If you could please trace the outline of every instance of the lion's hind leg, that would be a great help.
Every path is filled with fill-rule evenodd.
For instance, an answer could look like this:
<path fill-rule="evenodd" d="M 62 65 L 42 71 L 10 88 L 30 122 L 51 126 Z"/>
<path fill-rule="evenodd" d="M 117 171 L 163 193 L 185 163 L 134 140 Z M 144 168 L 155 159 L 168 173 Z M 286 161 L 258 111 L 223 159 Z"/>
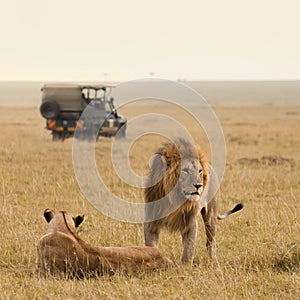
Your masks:
<path fill-rule="evenodd" d="M 206 242 L 206 246 L 208 253 L 211 258 L 215 258 L 216 254 L 216 242 L 215 238 L 216 232 L 216 225 L 217 219 L 214 207 L 214 205 L 210 205 L 207 207 L 202 208 L 201 213 L 203 220 L 205 228 L 206 236 L 207 240 Z M 214 203 L 209 203 L 212 204 Z"/>

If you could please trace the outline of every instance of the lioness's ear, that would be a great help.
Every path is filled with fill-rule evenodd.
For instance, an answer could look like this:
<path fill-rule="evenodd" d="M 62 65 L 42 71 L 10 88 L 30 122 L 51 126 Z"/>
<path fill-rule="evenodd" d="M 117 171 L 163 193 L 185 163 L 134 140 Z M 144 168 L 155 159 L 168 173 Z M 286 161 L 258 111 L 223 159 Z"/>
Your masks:
<path fill-rule="evenodd" d="M 80 225 L 84 220 L 85 216 L 83 214 L 82 216 L 78 215 L 78 216 L 73 218 L 74 220 L 75 226 L 76 228 L 80 226 Z"/>
<path fill-rule="evenodd" d="M 47 222 L 49 223 L 53 217 L 55 213 L 54 212 L 53 210 L 49 209 L 45 209 L 44 214 L 44 216 Z"/>

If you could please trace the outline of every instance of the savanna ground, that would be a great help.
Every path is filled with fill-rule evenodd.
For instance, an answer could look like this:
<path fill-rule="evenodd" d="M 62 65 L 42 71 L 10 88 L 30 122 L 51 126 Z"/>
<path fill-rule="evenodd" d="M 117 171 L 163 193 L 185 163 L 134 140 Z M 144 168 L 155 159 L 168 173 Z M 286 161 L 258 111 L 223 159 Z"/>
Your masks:
<path fill-rule="evenodd" d="M 126 223 L 111 219 L 98 212 L 82 195 L 75 178 L 72 162 L 72 139 L 61 142 L 52 142 L 51 137 L 44 127 L 45 123 L 37 108 L 0 108 L 0 166 L 0 234 L 1 238 L 0 255 L 0 298 L 5 299 L 289 299 L 300 299 L 300 151 L 300 106 L 274 106 L 215 107 L 215 111 L 222 124 L 227 146 L 227 163 L 222 185 L 222 201 L 219 206 L 220 214 L 240 202 L 244 202 L 244 210 L 219 223 L 217 235 L 218 257 L 216 261 L 211 261 L 206 254 L 203 228 L 200 218 L 195 259 L 193 267 L 180 266 L 181 244 L 179 235 L 174 237 L 165 232 L 161 238 L 160 249 L 177 264 L 173 269 L 135 275 L 118 275 L 78 280 L 40 279 L 33 273 L 36 259 L 36 244 L 48 227 L 42 215 L 45 208 L 61 209 L 88 216 L 79 234 L 92 244 L 115 246 L 143 245 L 143 225 Z M 132 189 L 117 178 L 110 164 L 110 146 L 113 139 L 101 138 L 97 144 L 96 159 L 99 171 L 112 192 L 131 201 L 142 202 L 142 190 Z M 159 137 L 145 136 L 133 146 L 130 156 L 131 165 L 137 173 L 144 174 L 149 159 L 161 141 Z M 204 149 L 209 150 L 207 141 L 200 129 L 194 127 L 187 114 L 179 114 L 170 107 L 164 107 L 162 111 L 167 112 L 183 123 L 202 145 Z M 122 112 L 130 118 L 150 110 L 148 106 L 136 106 Z M 151 110 L 162 112 L 160 105 L 152 105 Z"/>

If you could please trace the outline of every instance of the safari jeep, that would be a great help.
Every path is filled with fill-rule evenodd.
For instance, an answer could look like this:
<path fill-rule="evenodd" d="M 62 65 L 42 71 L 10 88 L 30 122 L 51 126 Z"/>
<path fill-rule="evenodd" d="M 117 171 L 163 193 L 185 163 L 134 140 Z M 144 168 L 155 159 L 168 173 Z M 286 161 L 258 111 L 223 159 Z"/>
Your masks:
<path fill-rule="evenodd" d="M 125 137 L 126 131 L 126 118 L 118 114 L 113 102 L 113 98 L 109 96 L 114 86 L 110 85 L 88 85 L 66 84 L 47 84 L 42 87 L 42 103 L 40 107 L 40 113 L 46 120 L 46 128 L 52 131 L 53 140 L 63 140 L 66 138 L 74 136 L 75 129 L 78 128 L 79 132 L 76 136 L 83 139 L 87 139 L 102 136 L 110 137 L 115 135 L 120 130 L 118 137 Z M 90 112 L 88 118 L 80 118 L 82 113 L 87 106 Z"/>

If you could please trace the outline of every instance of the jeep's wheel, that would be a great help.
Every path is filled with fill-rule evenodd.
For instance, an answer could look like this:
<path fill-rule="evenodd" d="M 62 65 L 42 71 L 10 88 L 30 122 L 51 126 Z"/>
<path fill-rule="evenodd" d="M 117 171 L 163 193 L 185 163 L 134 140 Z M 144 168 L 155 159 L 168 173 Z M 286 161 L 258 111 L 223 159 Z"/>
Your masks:
<path fill-rule="evenodd" d="M 41 114 L 44 118 L 49 119 L 55 119 L 59 114 L 60 110 L 59 106 L 57 102 L 53 100 L 49 100 L 41 104 L 40 109 Z"/>
<path fill-rule="evenodd" d="M 54 141 L 58 141 L 60 138 L 60 134 L 58 132 L 54 131 L 52 133 L 52 140 Z"/>

